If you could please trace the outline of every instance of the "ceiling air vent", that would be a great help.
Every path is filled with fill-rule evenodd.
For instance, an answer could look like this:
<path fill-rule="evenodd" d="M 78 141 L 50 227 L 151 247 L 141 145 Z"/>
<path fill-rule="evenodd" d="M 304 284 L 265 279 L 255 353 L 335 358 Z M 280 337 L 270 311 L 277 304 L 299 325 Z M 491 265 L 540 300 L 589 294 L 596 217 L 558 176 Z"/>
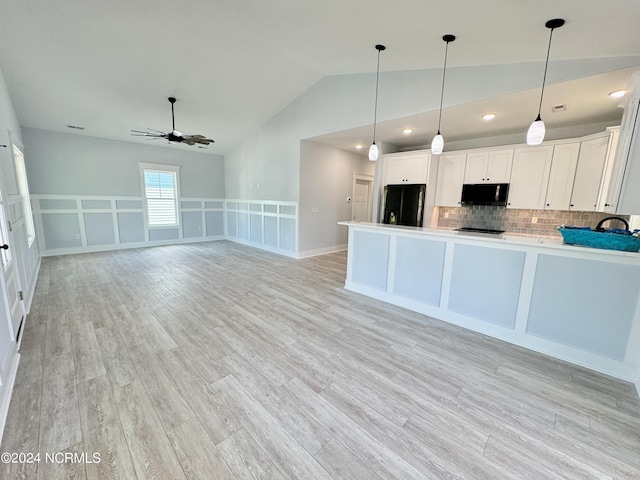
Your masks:
<path fill-rule="evenodd" d="M 556 105 L 552 106 L 552 109 L 551 109 L 553 113 L 557 112 L 566 111 L 567 109 L 567 108 L 566 104 L 558 104 L 560 105 Z"/>

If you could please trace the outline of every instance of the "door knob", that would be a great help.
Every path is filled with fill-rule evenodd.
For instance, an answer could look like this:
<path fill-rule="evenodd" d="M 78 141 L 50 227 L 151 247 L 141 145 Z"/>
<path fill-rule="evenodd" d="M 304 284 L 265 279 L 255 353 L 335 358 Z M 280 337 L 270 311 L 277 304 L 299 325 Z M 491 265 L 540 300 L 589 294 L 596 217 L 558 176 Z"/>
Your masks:
<path fill-rule="evenodd" d="M 7 250 L 9 249 L 9 245 L 7 244 L 2 244 L 4 245 L 0 246 L 1 249 Z"/>

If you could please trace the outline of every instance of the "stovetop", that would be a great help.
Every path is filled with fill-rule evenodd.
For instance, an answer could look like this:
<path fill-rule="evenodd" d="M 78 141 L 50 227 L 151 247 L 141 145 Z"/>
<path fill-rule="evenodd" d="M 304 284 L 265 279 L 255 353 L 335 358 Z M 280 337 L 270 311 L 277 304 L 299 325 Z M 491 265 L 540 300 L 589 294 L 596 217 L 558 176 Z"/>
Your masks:
<path fill-rule="evenodd" d="M 468 227 L 462 227 L 457 229 L 456 230 L 456 231 L 473 233 L 479 233 L 488 234 L 499 235 L 505 233 L 505 231 L 503 230 L 489 229 L 480 228 Z"/>

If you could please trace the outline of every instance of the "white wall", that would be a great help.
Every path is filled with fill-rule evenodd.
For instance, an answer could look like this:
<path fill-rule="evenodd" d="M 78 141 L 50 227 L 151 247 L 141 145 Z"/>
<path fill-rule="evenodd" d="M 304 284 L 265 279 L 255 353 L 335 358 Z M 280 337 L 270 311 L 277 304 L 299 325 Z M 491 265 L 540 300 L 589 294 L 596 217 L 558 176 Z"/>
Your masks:
<path fill-rule="evenodd" d="M 348 221 L 351 217 L 351 204 L 346 202 L 346 197 L 352 197 L 353 174 L 358 173 L 374 175 L 375 163 L 368 161 L 367 157 L 310 141 L 302 141 L 300 145 L 300 178 L 299 245 L 299 256 L 319 251 L 328 251 L 347 245 L 348 231 L 346 227 L 337 225 L 337 221 Z M 312 208 L 318 208 L 318 213 L 312 213 Z"/>
<path fill-rule="evenodd" d="M 23 132 L 26 150 L 26 168 L 34 203 L 35 225 L 40 234 L 38 240 L 43 255 L 49 255 L 210 240 L 224 237 L 224 159 L 220 156 L 187 150 L 183 147 L 171 148 L 97 138 L 79 134 L 70 134 L 25 128 Z M 180 166 L 180 224 L 177 228 L 151 229 L 145 225 L 139 162 Z"/>
<path fill-rule="evenodd" d="M 180 165 L 181 194 L 186 197 L 224 198 L 224 161 L 221 156 L 189 151 L 182 148 L 166 148 L 150 145 L 104 139 L 78 134 L 68 134 L 28 128 L 23 128 L 26 153 L 26 167 L 31 194 L 91 195 L 138 196 L 142 194 L 138 162 Z"/>

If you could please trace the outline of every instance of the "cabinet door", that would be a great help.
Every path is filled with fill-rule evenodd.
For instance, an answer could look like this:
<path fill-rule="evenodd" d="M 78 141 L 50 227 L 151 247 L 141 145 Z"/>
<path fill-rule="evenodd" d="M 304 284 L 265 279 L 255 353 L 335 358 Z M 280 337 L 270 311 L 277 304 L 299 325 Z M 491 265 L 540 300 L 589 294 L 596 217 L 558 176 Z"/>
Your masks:
<path fill-rule="evenodd" d="M 508 149 L 504 150 L 489 151 L 485 178 L 487 183 L 509 183 L 511 174 L 513 158 L 514 153 L 513 149 Z"/>
<path fill-rule="evenodd" d="M 466 154 L 440 154 L 438 160 L 438 171 L 436 187 L 435 205 L 440 206 L 460 206 L 462 187 L 465 174 Z"/>
<path fill-rule="evenodd" d="M 507 208 L 532 209 L 543 209 L 544 205 L 549 178 L 553 148 L 552 146 L 544 146 L 515 149 L 514 154 Z"/>
<path fill-rule="evenodd" d="M 386 172 L 384 184 L 400 184 L 405 183 L 406 162 L 406 158 L 404 156 L 385 157 L 385 168 Z"/>
<path fill-rule="evenodd" d="M 406 157 L 405 168 L 405 183 L 414 184 L 427 184 L 427 175 L 429 160 L 429 154 L 420 154 L 418 155 L 411 155 Z"/>
<path fill-rule="evenodd" d="M 580 147 L 579 143 L 556 145 L 554 148 L 548 186 L 546 196 L 545 209 L 556 210 L 569 210 L 573 185 L 578 161 L 578 154 Z"/>
<path fill-rule="evenodd" d="M 640 173 L 640 73 L 637 72 L 633 74 L 630 86 L 635 85 L 625 104 L 619 144 L 616 155 L 618 166 L 616 181 L 613 187 L 614 191 L 613 212 L 621 214 L 629 214 L 636 215 L 640 213 Z"/>
<path fill-rule="evenodd" d="M 619 188 L 614 187 L 621 183 L 617 181 L 620 175 L 620 163 L 617 161 L 618 157 L 616 154 L 620 135 L 620 127 L 612 127 L 608 129 L 610 134 L 609 139 L 607 153 L 607 158 L 605 164 L 598 203 L 598 211 L 604 212 L 613 213 L 619 192 Z"/>
<path fill-rule="evenodd" d="M 464 177 L 464 184 L 475 184 L 484 183 L 486 180 L 486 174 L 487 164 L 489 157 L 489 152 L 473 152 L 467 154 L 466 165 Z"/>
<path fill-rule="evenodd" d="M 581 211 L 596 211 L 599 192 L 605 164 L 608 144 L 608 136 L 586 141 L 581 143 L 577 166 L 571 199 L 570 209 Z"/>

